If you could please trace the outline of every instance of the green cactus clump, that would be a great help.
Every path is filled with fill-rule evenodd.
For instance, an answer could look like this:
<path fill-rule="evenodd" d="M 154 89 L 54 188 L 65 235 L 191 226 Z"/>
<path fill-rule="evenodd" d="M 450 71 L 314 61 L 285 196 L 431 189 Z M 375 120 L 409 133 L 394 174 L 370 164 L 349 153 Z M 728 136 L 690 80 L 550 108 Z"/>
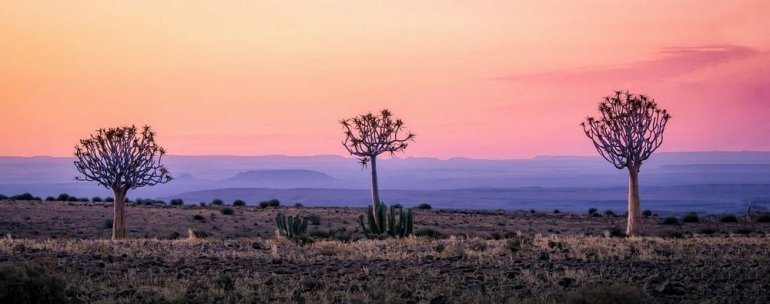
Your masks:
<path fill-rule="evenodd" d="M 369 237 L 377 235 L 387 234 L 392 237 L 406 237 L 413 234 L 413 215 L 411 209 L 405 210 L 399 207 L 392 207 L 388 208 L 384 203 L 379 203 L 375 213 L 370 205 L 367 209 L 366 216 L 368 225 L 365 225 L 363 214 L 359 218 L 359 222 L 366 236 Z"/>
<path fill-rule="evenodd" d="M 280 236 L 287 237 L 288 239 L 292 239 L 303 236 L 307 232 L 308 222 L 308 218 L 300 218 L 300 216 L 288 216 L 288 217 L 281 213 L 276 216 L 276 223 Z"/>

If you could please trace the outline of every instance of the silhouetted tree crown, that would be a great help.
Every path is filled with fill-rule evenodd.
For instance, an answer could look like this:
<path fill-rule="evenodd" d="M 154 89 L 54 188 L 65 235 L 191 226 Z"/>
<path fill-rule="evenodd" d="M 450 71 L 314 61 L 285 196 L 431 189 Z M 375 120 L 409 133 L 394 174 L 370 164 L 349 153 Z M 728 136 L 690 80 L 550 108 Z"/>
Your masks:
<path fill-rule="evenodd" d="M 393 153 L 404 150 L 408 146 L 408 142 L 414 140 L 415 136 L 412 132 L 405 133 L 403 120 L 393 118 L 392 114 L 389 110 L 383 109 L 378 116 L 371 113 L 340 121 L 346 136 L 342 144 L 347 150 L 352 155 L 358 156 L 362 165 L 366 166 L 371 159 L 385 152 Z"/>
<path fill-rule="evenodd" d="M 638 169 L 663 142 L 663 133 L 667 123 L 671 117 L 665 109 L 660 109 L 655 100 L 643 95 L 635 95 L 628 92 L 616 91 L 614 96 L 607 96 L 600 104 L 598 109 L 601 116 L 597 117 L 588 117 L 585 122 L 581 123 L 585 133 L 593 142 L 596 149 L 602 157 L 613 164 L 616 168 L 621 169 L 628 167 Z"/>
<path fill-rule="evenodd" d="M 80 145 L 75 146 L 75 155 L 77 159 L 74 163 L 77 169 L 82 175 L 75 178 L 81 181 L 95 181 L 106 188 L 127 190 L 169 182 L 172 178 L 165 166 L 161 164 L 161 160 L 166 151 L 156 144 L 154 138 L 155 133 L 148 126 L 144 126 L 140 133 L 135 126 L 104 129 L 100 129 L 89 138 L 80 140 Z"/>

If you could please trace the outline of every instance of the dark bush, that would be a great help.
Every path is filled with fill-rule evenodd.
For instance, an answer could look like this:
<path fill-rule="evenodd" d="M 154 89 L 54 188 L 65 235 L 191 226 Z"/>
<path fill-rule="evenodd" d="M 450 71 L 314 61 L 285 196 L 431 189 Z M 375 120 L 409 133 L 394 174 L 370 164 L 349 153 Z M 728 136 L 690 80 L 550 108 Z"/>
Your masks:
<path fill-rule="evenodd" d="M 626 237 L 626 233 L 620 228 L 619 227 L 615 227 L 609 231 L 610 238 L 611 237 Z"/>
<path fill-rule="evenodd" d="M 588 213 L 588 214 L 592 215 L 597 213 L 597 208 L 589 208 Z"/>
<path fill-rule="evenodd" d="M 736 229 L 736 233 L 744 235 L 749 234 L 753 232 L 753 229 L 749 227 L 743 227 Z"/>
<path fill-rule="evenodd" d="M 102 198 L 98 196 L 94 196 L 96 197 L 92 197 L 91 201 L 94 202 L 102 202 Z"/>
<path fill-rule="evenodd" d="M 24 194 L 15 195 L 10 198 L 13 200 L 28 200 L 26 201 L 34 200 L 35 197 L 29 193 L 22 193 Z"/>
<path fill-rule="evenodd" d="M 220 209 L 220 212 L 224 215 L 231 215 L 235 213 L 234 210 L 234 209 L 227 207 Z"/>
<path fill-rule="evenodd" d="M 258 204 L 261 208 L 274 207 L 279 207 L 280 205 L 280 201 L 277 199 L 272 199 L 270 200 L 262 201 Z"/>
<path fill-rule="evenodd" d="M 78 200 L 78 198 L 74 196 L 69 196 L 67 199 L 68 202 L 77 202 Z"/>
<path fill-rule="evenodd" d="M 691 212 L 686 214 L 682 217 L 682 222 L 687 223 L 697 223 L 699 222 L 699 218 L 696 212 Z"/>
<path fill-rule="evenodd" d="M 553 213 L 555 214 L 559 214 L 560 212 L 560 210 L 558 209 L 554 209 Z"/>
<path fill-rule="evenodd" d="M 642 289 L 630 286 L 623 285 L 611 286 L 590 286 L 581 288 L 565 295 L 563 299 L 556 302 L 571 304 L 603 304 L 616 303 L 635 304 L 652 303 Z"/>
<path fill-rule="evenodd" d="M 679 220 L 675 217 L 667 217 L 663 220 L 662 224 L 665 225 L 677 225 L 679 224 Z"/>
<path fill-rule="evenodd" d="M 393 208 L 398 208 L 403 209 L 403 206 L 401 204 L 397 203 L 394 204 L 390 206 Z"/>
<path fill-rule="evenodd" d="M 201 202 L 200 201 L 199 206 L 204 207 L 208 206 L 207 205 L 207 203 L 205 202 Z"/>
<path fill-rule="evenodd" d="M 441 233 L 433 229 L 425 227 L 421 228 L 420 228 L 415 231 L 414 230 L 414 235 L 418 237 L 438 238 L 439 238 L 441 237 Z"/>
<path fill-rule="evenodd" d="M 432 207 L 430 204 L 426 203 L 422 203 L 416 206 L 417 209 L 429 210 L 433 208 Z"/>
<path fill-rule="evenodd" d="M 70 197 L 69 195 L 65 193 L 62 193 L 58 195 L 57 200 L 60 201 L 68 201 Z"/>
<path fill-rule="evenodd" d="M 760 217 L 757 218 L 757 222 L 762 223 L 770 223 L 770 213 L 764 213 L 758 216 Z"/>
<path fill-rule="evenodd" d="M 26 263 L 24 264 L 0 264 L 0 303 L 69 303 L 70 299 L 66 297 L 65 292 L 66 282 L 60 277 L 52 271 L 34 263 Z"/>
<path fill-rule="evenodd" d="M 669 238 L 677 239 L 681 239 L 684 238 L 684 233 L 681 231 L 668 231 L 665 236 Z"/>
<path fill-rule="evenodd" d="M 535 214 L 536 212 L 536 210 L 535 209 L 531 209 L 530 212 L 531 214 Z"/>
<path fill-rule="evenodd" d="M 613 217 L 617 214 L 614 213 L 614 211 L 608 209 L 608 210 L 605 211 L 604 214 L 609 217 Z"/>
<path fill-rule="evenodd" d="M 183 205 L 184 203 L 185 202 L 181 199 L 177 198 L 170 200 L 170 204 L 176 206 Z"/>
<path fill-rule="evenodd" d="M 211 235 L 207 232 L 205 231 L 195 230 L 197 231 L 193 231 L 194 236 L 198 238 L 206 238 L 210 236 Z"/>
<path fill-rule="evenodd" d="M 193 216 L 193 220 L 196 220 L 201 221 L 205 220 L 204 216 L 199 214 L 197 214 Z"/>
<path fill-rule="evenodd" d="M 737 217 L 733 214 L 728 214 L 721 217 L 720 221 L 724 223 L 735 223 L 738 221 Z"/>
<path fill-rule="evenodd" d="M 325 239 L 330 237 L 330 234 L 327 232 L 323 230 L 315 230 L 310 232 L 310 236 L 316 238 L 321 238 Z"/>
<path fill-rule="evenodd" d="M 112 197 L 108 197 L 110 196 L 104 198 L 104 202 L 114 202 L 114 198 Z"/>
<path fill-rule="evenodd" d="M 717 232 L 717 230 L 713 228 L 709 227 L 707 227 L 702 229 L 701 228 L 700 232 L 705 235 L 711 235 Z"/>
<path fill-rule="evenodd" d="M 246 202 L 242 200 L 238 199 L 233 202 L 233 206 L 246 206 Z"/>
<path fill-rule="evenodd" d="M 4 200 L 8 199 L 8 196 L 4 195 L 5 194 L 0 194 L 0 200 Z"/>
<path fill-rule="evenodd" d="M 652 214 L 652 211 L 648 210 L 644 210 L 642 214 L 644 217 L 648 217 L 652 216 L 653 212 Z"/>
<path fill-rule="evenodd" d="M 303 208 L 304 206 L 303 204 L 299 203 L 295 203 L 294 206 L 296 208 Z"/>
<path fill-rule="evenodd" d="M 103 223 L 103 227 L 106 229 L 112 229 L 113 227 L 113 219 L 111 218 L 107 219 L 105 219 Z"/>
<path fill-rule="evenodd" d="M 77 199 L 79 200 L 77 201 L 82 202 L 89 202 L 89 199 L 86 197 L 82 197 Z"/>
<path fill-rule="evenodd" d="M 213 201 L 212 199 L 211 205 L 222 205 L 225 203 L 220 199 L 214 199 Z"/>
<path fill-rule="evenodd" d="M 320 225 L 321 221 L 321 217 L 319 215 L 315 214 L 311 214 L 306 217 L 311 225 L 316 226 Z"/>
<path fill-rule="evenodd" d="M 52 201 L 56 201 L 56 198 L 52 196 L 47 196 L 49 197 L 46 197 L 45 201 L 49 201 L 48 202 Z"/>

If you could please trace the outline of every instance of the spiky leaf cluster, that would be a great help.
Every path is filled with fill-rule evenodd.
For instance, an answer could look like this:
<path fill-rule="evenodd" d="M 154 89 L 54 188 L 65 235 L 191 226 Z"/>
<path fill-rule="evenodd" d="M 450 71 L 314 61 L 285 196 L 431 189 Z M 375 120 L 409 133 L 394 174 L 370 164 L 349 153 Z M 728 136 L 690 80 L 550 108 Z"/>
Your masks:
<path fill-rule="evenodd" d="M 88 138 L 81 140 L 79 145 L 75 146 L 75 155 L 77 159 L 74 163 L 77 169 L 83 176 L 78 176 L 75 180 L 86 181 L 94 181 L 109 189 L 120 189 L 125 191 L 142 187 L 165 183 L 169 182 L 172 178 L 165 166 L 161 164 L 161 159 L 166 152 L 163 148 L 157 145 L 154 138 L 155 134 L 148 126 L 144 126 L 140 132 L 135 126 L 126 127 L 100 129 Z"/>
<path fill-rule="evenodd" d="M 403 151 L 408 146 L 408 142 L 414 140 L 415 136 L 412 132 L 408 132 L 404 135 L 404 124 L 402 120 L 398 119 L 394 119 L 392 114 L 389 110 L 383 109 L 378 116 L 371 113 L 340 121 L 346 136 L 342 144 L 351 155 L 358 156 L 362 165 L 366 166 L 371 159 L 383 153 L 388 152 L 392 154 L 399 151 Z"/>
<path fill-rule="evenodd" d="M 602 157 L 613 164 L 616 168 L 621 169 L 628 167 L 638 169 L 663 142 L 663 132 L 671 116 L 665 109 L 661 109 L 655 101 L 644 95 L 635 95 L 628 92 L 616 91 L 614 95 L 605 97 L 598 107 L 601 116 L 595 117 L 588 117 L 585 122 L 581 123 L 585 133 L 593 142 L 594 146 Z"/>

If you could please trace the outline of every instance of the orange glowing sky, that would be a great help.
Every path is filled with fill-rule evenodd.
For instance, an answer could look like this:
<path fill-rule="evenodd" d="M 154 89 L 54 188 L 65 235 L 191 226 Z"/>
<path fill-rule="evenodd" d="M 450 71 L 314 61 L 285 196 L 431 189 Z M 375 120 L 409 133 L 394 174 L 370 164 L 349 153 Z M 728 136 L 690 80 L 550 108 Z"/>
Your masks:
<path fill-rule="evenodd" d="M 614 89 L 626 89 L 651 95 L 673 114 L 663 151 L 722 150 L 770 150 L 770 1 L 417 1 L 144 1 L 4 1 L 0 3 L 0 155 L 71 155 L 75 142 L 101 127 L 150 124 L 159 133 L 158 140 L 171 154 L 290 155 L 344 154 L 339 119 L 387 107 L 406 121 L 407 127 L 419 136 L 405 156 L 517 158 L 539 155 L 592 155 L 596 153 L 577 125 L 584 117 L 595 112 L 596 104 Z"/>

